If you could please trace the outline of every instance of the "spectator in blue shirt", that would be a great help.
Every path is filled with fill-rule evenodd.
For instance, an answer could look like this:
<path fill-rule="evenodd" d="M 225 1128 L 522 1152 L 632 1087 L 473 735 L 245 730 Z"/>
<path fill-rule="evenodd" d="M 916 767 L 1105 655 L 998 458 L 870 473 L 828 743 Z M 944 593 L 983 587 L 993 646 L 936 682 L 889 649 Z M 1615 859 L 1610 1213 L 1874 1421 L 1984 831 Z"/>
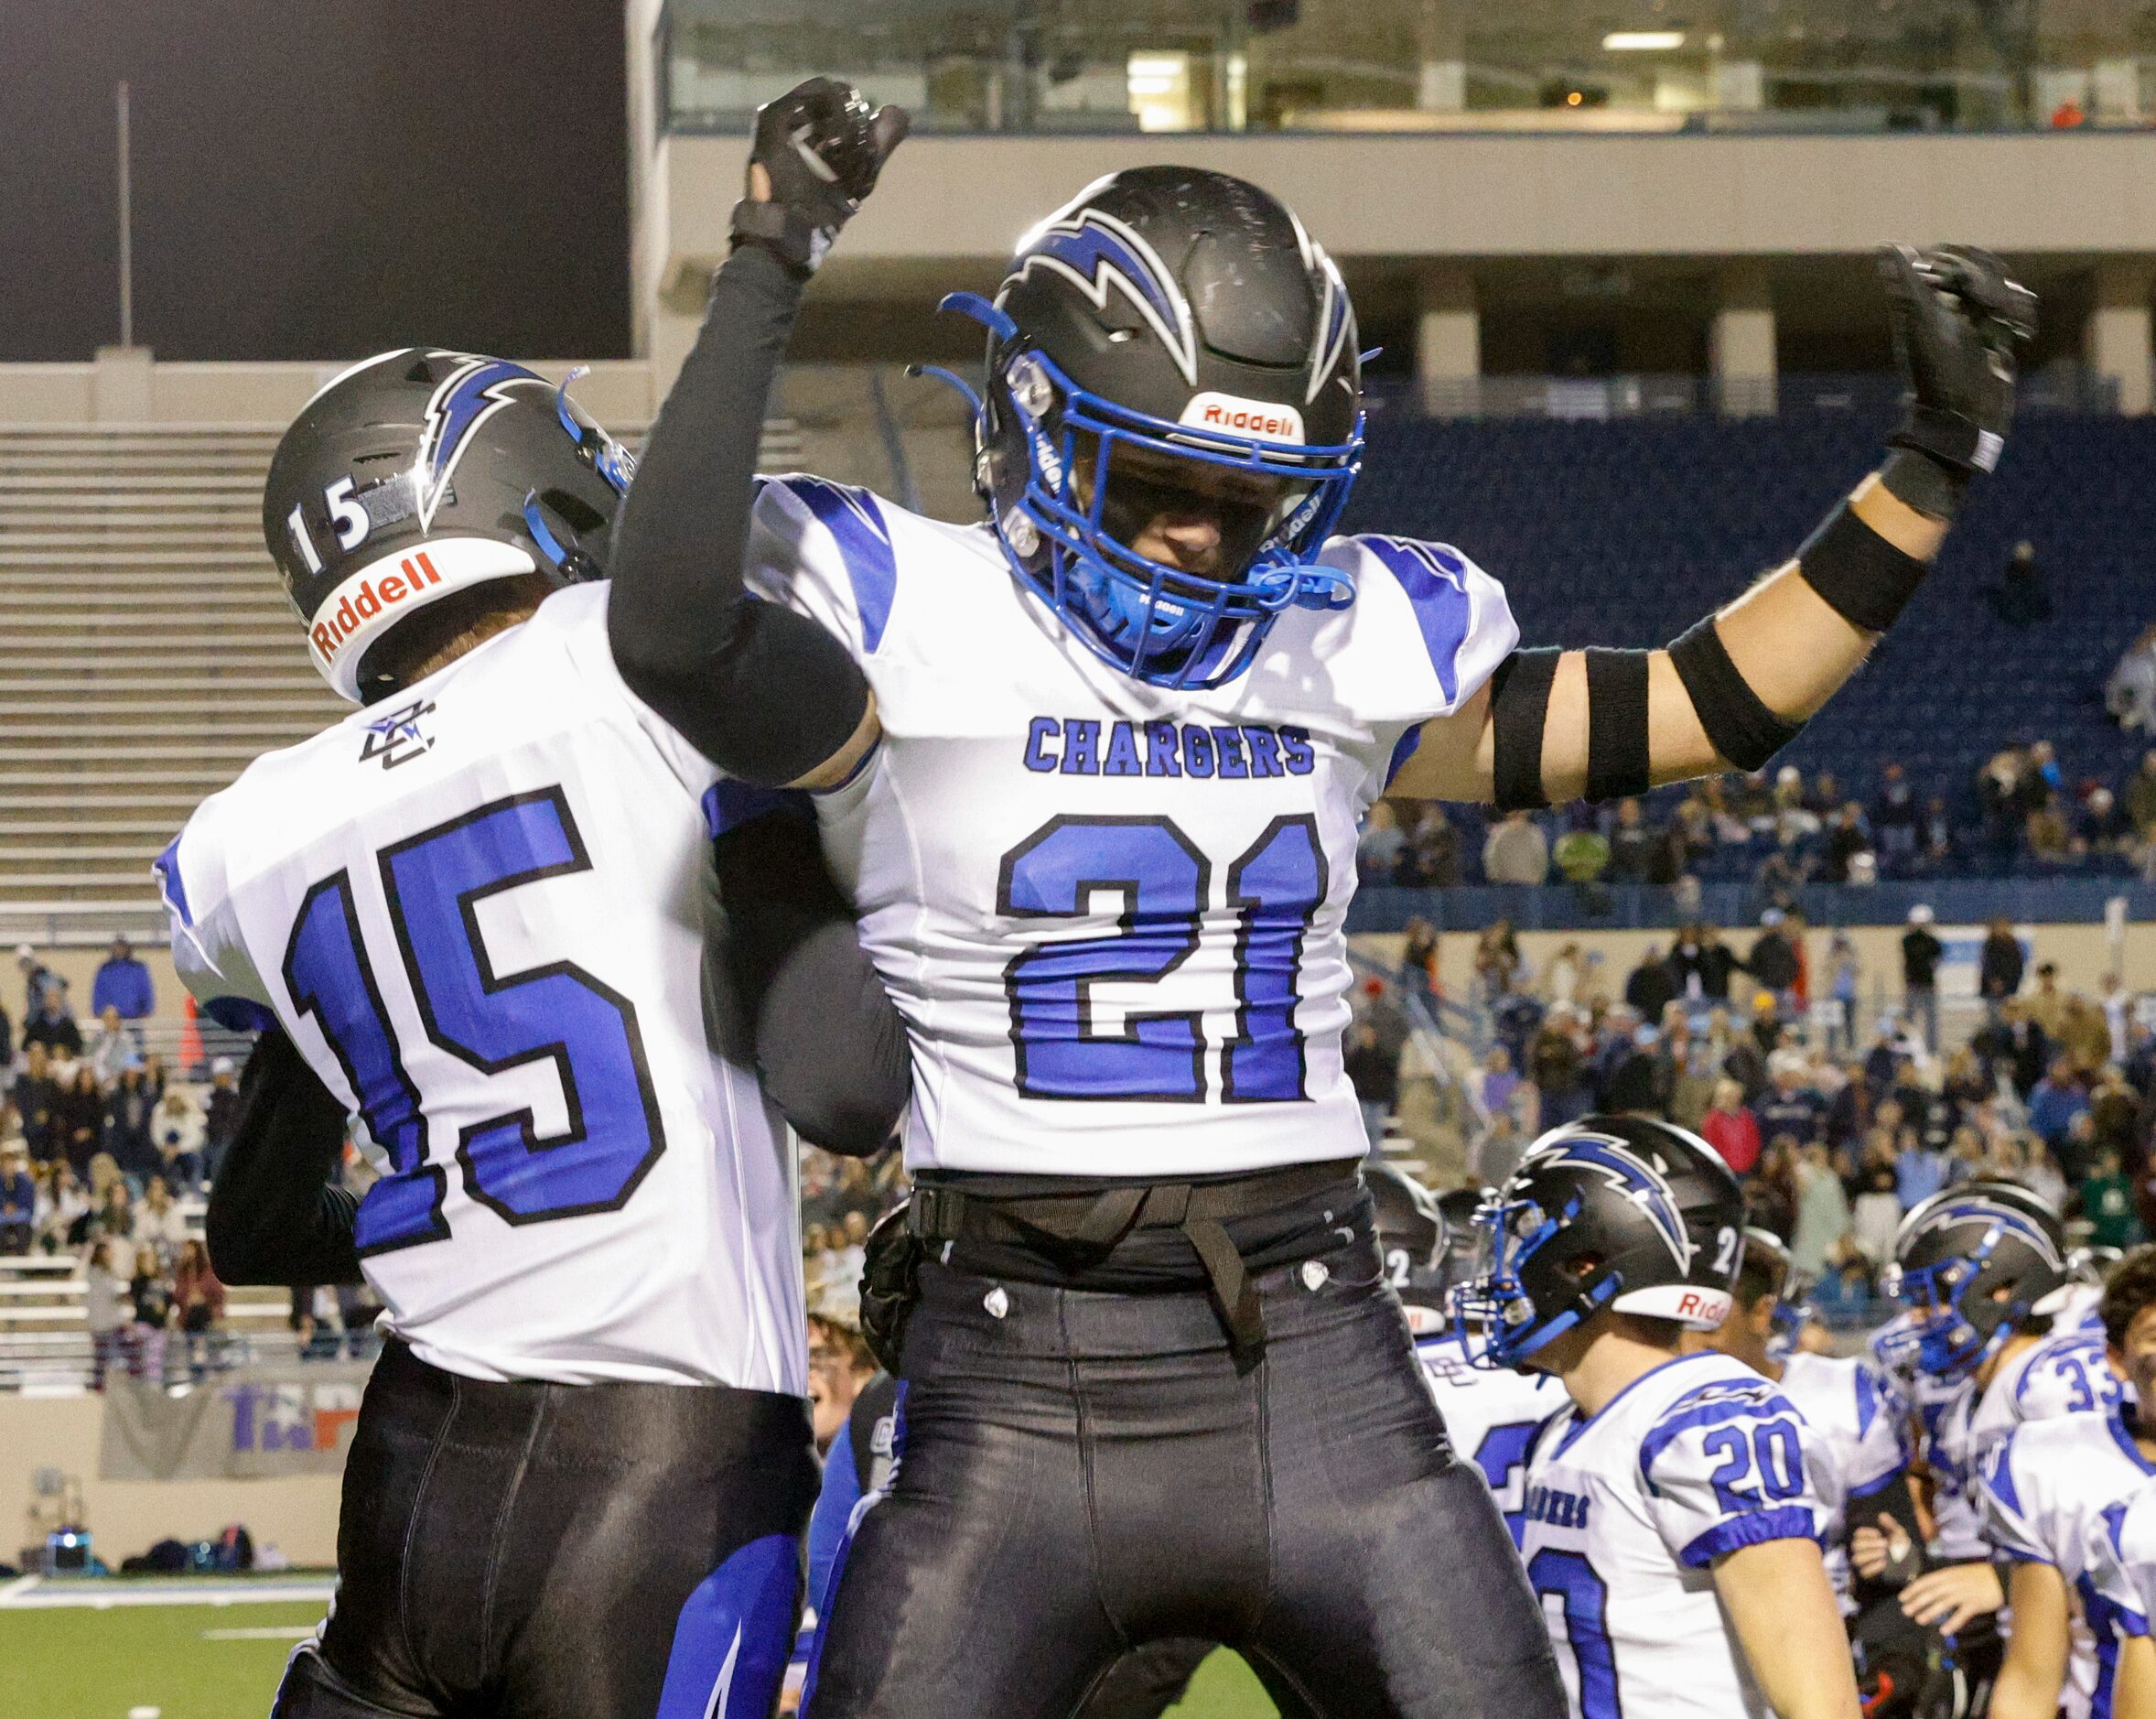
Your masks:
<path fill-rule="evenodd" d="M 0 1155 L 0 1256 L 27 1254 L 30 1250 L 36 1210 L 36 1185 L 28 1169 L 27 1151 L 19 1143 L 11 1143 Z"/>
<path fill-rule="evenodd" d="M 92 1000 L 92 1013 L 102 1016 L 107 1007 L 115 1008 L 123 1021 L 134 1022 L 146 1018 L 155 1012 L 155 990 L 147 968 L 134 955 L 128 939 L 123 935 L 114 937 L 108 958 L 101 964 L 94 976 Z"/>
<path fill-rule="evenodd" d="M 2041 1138 L 2068 1171 L 2069 1178 L 2087 1166 L 2071 1162 L 2067 1142 L 2075 1118 L 2088 1109 L 2089 1099 L 2068 1056 L 2054 1057 L 2044 1078 L 2037 1082 L 2028 1099 L 2028 1127 Z"/>
<path fill-rule="evenodd" d="M 1927 1149 L 1916 1129 L 1903 1126 L 1894 1162 L 1896 1191 L 1905 1212 L 1946 1186 L 1952 1162 L 1946 1153 Z"/>

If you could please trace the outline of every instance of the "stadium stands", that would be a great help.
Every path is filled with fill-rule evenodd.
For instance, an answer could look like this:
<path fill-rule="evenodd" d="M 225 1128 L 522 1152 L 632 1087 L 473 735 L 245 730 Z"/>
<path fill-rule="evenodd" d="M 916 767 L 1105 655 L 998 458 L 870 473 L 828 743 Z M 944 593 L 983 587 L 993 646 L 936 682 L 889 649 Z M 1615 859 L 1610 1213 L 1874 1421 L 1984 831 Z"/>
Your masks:
<path fill-rule="evenodd" d="M 1524 420 L 1454 423 L 1376 416 L 1348 525 L 1452 541 L 1505 582 L 1527 643 L 1662 643 L 1791 552 L 1878 458 L 1887 424 L 1866 416 L 1814 414 L 1740 422 L 1692 417 L 1579 424 Z M 1873 660 L 1784 755 L 1806 772 L 1832 768 L 1852 796 L 1868 799 L 1887 760 L 1967 800 L 1975 771 L 2011 739 L 2054 742 L 2070 784 L 2088 775 L 2117 784 L 2144 745 L 2108 723 L 2099 696 L 2105 675 L 2156 612 L 2156 492 L 2137 476 L 2156 460 L 2156 420 L 2059 415 L 2024 417 L 1994 479 L 1977 492 L 1934 577 Z M 1996 618 L 1980 598 L 2020 538 L 2034 542 L 2058 604 L 2051 623 L 2013 629 Z"/>
<path fill-rule="evenodd" d="M 199 799 L 229 781 L 255 753 L 316 730 L 342 708 L 313 672 L 262 546 L 258 499 L 275 434 L 242 429 L 1 431 L 0 435 L 0 898 L 10 903 L 146 903 L 148 864 Z"/>

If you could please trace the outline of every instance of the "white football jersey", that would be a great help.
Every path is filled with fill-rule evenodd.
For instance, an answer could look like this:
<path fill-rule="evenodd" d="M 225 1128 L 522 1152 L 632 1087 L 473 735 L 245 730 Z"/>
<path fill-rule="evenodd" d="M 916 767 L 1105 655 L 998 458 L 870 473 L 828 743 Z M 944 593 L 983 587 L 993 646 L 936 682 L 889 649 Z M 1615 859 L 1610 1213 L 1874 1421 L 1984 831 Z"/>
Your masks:
<path fill-rule="evenodd" d="M 1456 1454 L 1478 1466 L 1488 1483 L 1517 1545 L 1521 1541 L 1528 1450 L 1537 1427 L 1568 1401 L 1561 1385 L 1550 1375 L 1482 1367 L 1473 1364 L 1482 1340 L 1466 1332 L 1450 1331 L 1417 1338 L 1416 1350 L 1428 1389 L 1439 1408 Z"/>
<path fill-rule="evenodd" d="M 1778 1389 L 1799 1411 L 1813 1436 L 1806 1447 L 1817 1455 L 1811 1476 L 1824 1509 L 1823 1530 L 1827 1568 L 1846 1616 L 1855 1609 L 1850 1595 L 1851 1574 L 1845 1543 L 1849 1518 L 1870 1521 L 1862 1512 L 1864 1503 L 1906 1470 L 1910 1459 L 1895 1398 L 1868 1357 L 1836 1357 L 1798 1350 L 1784 1358 Z"/>
<path fill-rule="evenodd" d="M 1654 1719 L 1720 1719 L 1769 1713 L 1722 1612 L 1710 1569 L 1719 1557 L 1746 1546 L 1779 1539 L 1816 1540 L 1824 1513 L 1811 1479 L 1817 1458 L 1801 1415 L 1776 1387 L 1730 1357 L 1708 1350 L 1669 1360 L 1634 1382 L 1590 1419 L 1568 1405 L 1536 1433 L 1529 1457 L 1523 1547 L 1530 1582 L 1542 1598 L 1575 1719 L 1620 1719 L 1621 1714 L 1654 1715 Z"/>
<path fill-rule="evenodd" d="M 2126 1635 L 2147 1636 L 2150 1617 L 2156 1616 L 2156 1476 L 2142 1480 L 2129 1495 L 2102 1508 L 2092 1529 L 2087 1554 L 2089 1577 L 2110 1611 L 2117 1627 Z"/>
<path fill-rule="evenodd" d="M 1992 1446 L 2020 1424 L 2072 1416 L 2111 1416 L 2121 1400 L 2122 1388 L 2106 1359 L 2102 1340 L 2082 1330 L 2069 1330 L 2044 1338 L 2009 1358 L 1980 1390 L 1973 1378 L 1965 1384 L 1939 1417 L 1927 1453 L 1935 1481 L 1935 1552 L 1945 1562 L 1989 1559 L 1991 1551 L 1976 1488 L 1979 1468 Z"/>
<path fill-rule="evenodd" d="M 2008 1559 L 2050 1563 L 2057 1569 L 2078 1609 L 2066 1703 L 2068 1713 L 2109 1719 L 2120 1629 L 2145 1634 L 2145 1612 L 2129 1607 L 2141 1628 L 2133 1630 L 2098 1585 L 2094 1569 L 2107 1508 L 2125 1503 L 2156 1474 L 2119 1420 L 2112 1415 L 2073 1414 L 2064 1418 L 2020 1425 L 1993 1442 L 1982 1463 L 1978 1487 L 1988 1539 Z"/>
<path fill-rule="evenodd" d="M 1321 558 L 1354 577 L 1359 595 L 1344 611 L 1286 611 L 1250 670 L 1215 690 L 1173 691 L 1144 684 L 1105 665 L 1013 576 L 990 529 L 937 524 L 861 491 L 792 476 L 762 485 L 748 562 L 753 585 L 819 621 L 850 647 L 874 689 L 884 740 L 851 783 L 819 797 L 827 849 L 861 914 L 862 938 L 909 1024 L 916 1070 L 905 1154 L 912 1169 L 1167 1178 L 1363 1156 L 1367 1144 L 1340 1050 L 1351 982 L 1342 923 L 1355 883 L 1356 826 L 1428 719 L 1467 702 L 1517 641 L 1502 588 L 1450 548 L 1382 538 L 1334 539 Z"/>
<path fill-rule="evenodd" d="M 371 1187 L 357 1214 L 357 1240 L 389 1325 L 427 1361 L 470 1378 L 717 1383 L 801 1395 L 806 1385 L 803 1303 L 791 1140 L 750 1072 L 724 1061 L 707 1043 L 702 979 L 716 772 L 620 682 L 606 637 L 607 587 L 585 584 L 549 596 L 536 614 L 390 701 L 359 711 L 307 742 L 258 758 L 232 786 L 205 801 L 159 862 L 179 973 L 209 1013 L 232 1022 L 279 1025 L 388 1154 L 394 1171 Z"/>

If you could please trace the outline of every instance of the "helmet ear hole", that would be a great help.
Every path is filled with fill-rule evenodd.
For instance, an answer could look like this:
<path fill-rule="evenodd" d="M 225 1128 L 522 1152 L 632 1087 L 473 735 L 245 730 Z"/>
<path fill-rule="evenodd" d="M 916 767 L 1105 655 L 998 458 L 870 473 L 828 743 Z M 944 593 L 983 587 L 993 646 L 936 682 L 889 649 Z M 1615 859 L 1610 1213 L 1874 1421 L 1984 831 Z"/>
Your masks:
<path fill-rule="evenodd" d="M 602 528 L 607 523 L 603 515 L 581 498 L 558 488 L 550 488 L 541 492 L 540 501 L 580 535 Z"/>

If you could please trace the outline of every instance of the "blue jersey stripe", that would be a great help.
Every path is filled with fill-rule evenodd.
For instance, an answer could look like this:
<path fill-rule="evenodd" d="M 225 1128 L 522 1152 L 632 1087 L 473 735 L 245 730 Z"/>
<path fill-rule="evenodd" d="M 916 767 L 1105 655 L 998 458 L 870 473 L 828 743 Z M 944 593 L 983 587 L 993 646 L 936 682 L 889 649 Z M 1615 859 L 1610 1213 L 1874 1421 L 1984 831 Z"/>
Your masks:
<path fill-rule="evenodd" d="M 191 929 L 194 924 L 186 893 L 178 855 L 180 838 L 176 836 L 154 863 L 153 868 L 159 879 L 164 900 L 184 925 Z"/>
<path fill-rule="evenodd" d="M 1371 535 L 1357 539 L 1393 574 L 1410 600 L 1417 625 L 1448 703 L 1458 698 L 1458 654 L 1471 630 L 1472 604 L 1466 589 L 1464 560 L 1446 546 Z"/>
<path fill-rule="evenodd" d="M 896 565 L 888 525 L 871 494 L 810 477 L 790 477 L 786 486 L 804 502 L 835 540 L 851 584 L 861 625 L 863 650 L 872 655 L 879 648 L 889 620 L 895 589 Z"/>

